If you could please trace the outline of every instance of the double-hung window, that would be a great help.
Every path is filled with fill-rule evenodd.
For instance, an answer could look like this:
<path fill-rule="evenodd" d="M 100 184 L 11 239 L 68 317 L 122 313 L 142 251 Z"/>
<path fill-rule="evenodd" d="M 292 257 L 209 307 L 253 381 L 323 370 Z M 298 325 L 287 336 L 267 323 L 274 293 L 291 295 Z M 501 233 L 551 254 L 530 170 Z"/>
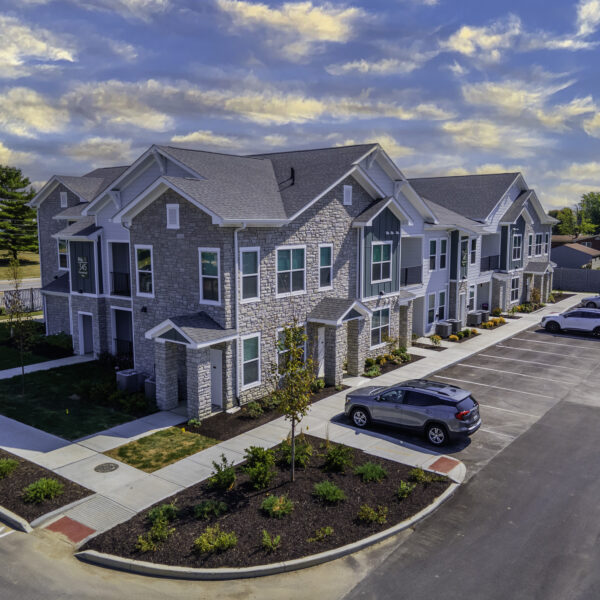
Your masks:
<path fill-rule="evenodd" d="M 391 281 L 391 267 L 392 241 L 388 242 L 372 242 L 372 272 L 371 283 L 379 283 Z"/>
<path fill-rule="evenodd" d="M 260 298 L 260 256 L 258 248 L 242 248 L 240 251 L 241 275 L 241 296 L 242 302 L 256 300 Z"/>
<path fill-rule="evenodd" d="M 447 239 L 441 239 L 440 242 L 439 268 L 440 269 L 445 269 L 447 264 Z"/>
<path fill-rule="evenodd" d="M 437 240 L 430 240 L 429 245 L 429 270 L 433 272 L 436 268 L 437 246 Z"/>
<path fill-rule="evenodd" d="M 445 311 L 446 305 L 446 291 L 440 291 L 438 294 L 438 305 L 437 318 L 441 321 L 445 319 L 446 309 Z"/>
<path fill-rule="evenodd" d="M 511 279 L 511 302 L 514 302 L 518 300 L 519 296 L 519 277 L 516 277 Z"/>
<path fill-rule="evenodd" d="M 543 234 L 541 233 L 536 233 L 535 244 L 535 255 L 539 257 L 542 253 L 543 238 Z"/>
<path fill-rule="evenodd" d="M 544 254 L 547 255 L 549 251 L 549 234 L 547 233 L 545 233 L 544 248 Z"/>
<path fill-rule="evenodd" d="M 253 334 L 242 339 L 242 382 L 244 388 L 252 387 L 259 384 L 261 380 L 260 373 L 260 334 Z"/>
<path fill-rule="evenodd" d="M 470 264 L 475 264 L 476 262 L 477 243 L 477 239 L 475 238 L 471 238 L 470 245 Z"/>
<path fill-rule="evenodd" d="M 533 234 L 529 234 L 528 237 L 528 257 L 531 257 L 533 253 Z"/>
<path fill-rule="evenodd" d="M 62 239 L 58 239 L 58 254 L 59 270 L 69 270 L 69 263 L 68 242 Z"/>
<path fill-rule="evenodd" d="M 435 315 L 436 297 L 435 293 L 429 294 L 428 299 L 427 324 L 431 325 L 430 324 L 434 323 L 435 319 Z"/>
<path fill-rule="evenodd" d="M 475 309 L 475 300 L 476 288 L 474 285 L 470 285 L 472 286 L 469 286 L 468 295 L 468 310 L 472 311 L 473 310 Z"/>
<path fill-rule="evenodd" d="M 285 369 L 287 364 L 289 349 L 284 347 L 285 341 L 285 330 L 282 328 L 277 330 L 277 347 L 278 369 L 281 374 Z M 307 343 L 305 339 L 303 346 L 303 358 L 306 362 L 307 352 Z M 304 327 L 304 333 L 306 336 L 306 330 Z"/>
<path fill-rule="evenodd" d="M 148 296 L 152 297 L 154 295 L 153 280 L 153 255 L 152 246 L 141 246 L 135 245 L 136 255 L 136 270 L 137 292 L 138 296 Z"/>
<path fill-rule="evenodd" d="M 323 244 L 319 246 L 319 289 L 332 289 L 333 269 L 333 246 L 330 244 Z"/>
<path fill-rule="evenodd" d="M 389 337 L 390 331 L 389 308 L 382 309 L 373 311 L 371 322 L 371 347 L 377 346 L 385 342 Z"/>
<path fill-rule="evenodd" d="M 277 250 L 277 295 L 285 295 L 296 294 L 305 292 L 306 271 L 305 252 L 305 247 L 283 248 Z"/>
<path fill-rule="evenodd" d="M 200 277 L 200 302 L 207 304 L 220 304 L 220 287 L 219 283 L 220 277 L 220 250 L 213 248 L 199 248 Z"/>
<path fill-rule="evenodd" d="M 513 261 L 521 261 L 522 239 L 522 234 L 515 234 L 513 235 L 512 258 Z"/>

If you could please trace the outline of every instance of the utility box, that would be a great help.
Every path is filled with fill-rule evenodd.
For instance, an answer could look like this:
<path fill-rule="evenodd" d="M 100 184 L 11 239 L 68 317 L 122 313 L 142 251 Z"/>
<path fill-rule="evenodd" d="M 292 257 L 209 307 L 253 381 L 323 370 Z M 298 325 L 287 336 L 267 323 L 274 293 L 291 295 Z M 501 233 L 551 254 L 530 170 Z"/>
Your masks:
<path fill-rule="evenodd" d="M 486 309 L 487 310 L 483 310 L 479 311 L 481 314 L 481 322 L 485 322 L 489 321 L 490 317 L 490 311 Z"/>
<path fill-rule="evenodd" d="M 441 321 L 436 324 L 436 334 L 443 338 L 447 338 L 451 335 L 452 331 L 452 324 L 446 321 Z"/>
<path fill-rule="evenodd" d="M 467 325 L 471 327 L 478 326 L 480 326 L 482 322 L 482 316 L 481 311 L 472 311 L 467 314 Z"/>
<path fill-rule="evenodd" d="M 138 372 L 133 369 L 125 369 L 127 370 L 118 371 L 116 375 L 117 381 L 117 389 L 125 391 L 132 393 L 138 392 L 140 388 L 139 385 L 139 379 Z"/>
<path fill-rule="evenodd" d="M 448 319 L 445 321 L 451 325 L 451 334 L 455 334 L 459 332 L 461 328 L 461 321 L 458 319 Z"/>
<path fill-rule="evenodd" d="M 155 400 L 156 396 L 156 381 L 152 378 L 146 378 L 144 384 L 144 393 L 146 398 L 150 400 Z"/>

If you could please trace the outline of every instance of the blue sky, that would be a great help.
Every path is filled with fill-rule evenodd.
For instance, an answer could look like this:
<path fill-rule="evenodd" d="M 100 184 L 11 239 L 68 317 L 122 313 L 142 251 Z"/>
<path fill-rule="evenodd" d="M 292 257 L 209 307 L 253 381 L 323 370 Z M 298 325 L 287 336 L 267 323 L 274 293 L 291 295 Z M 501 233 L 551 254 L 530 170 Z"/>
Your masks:
<path fill-rule="evenodd" d="M 408 177 L 520 170 L 548 208 L 574 204 L 583 192 L 600 189 L 600 0 L 538 0 L 493 2 L 478 0 L 357 0 L 346 2 L 311 0 L 296 2 L 215 0 L 0 0 L 0 163 L 19 165 L 38 187 L 52 174 L 81 174 L 97 166 L 127 164 L 154 142 L 227 152 L 242 153 L 379 141 Z"/>

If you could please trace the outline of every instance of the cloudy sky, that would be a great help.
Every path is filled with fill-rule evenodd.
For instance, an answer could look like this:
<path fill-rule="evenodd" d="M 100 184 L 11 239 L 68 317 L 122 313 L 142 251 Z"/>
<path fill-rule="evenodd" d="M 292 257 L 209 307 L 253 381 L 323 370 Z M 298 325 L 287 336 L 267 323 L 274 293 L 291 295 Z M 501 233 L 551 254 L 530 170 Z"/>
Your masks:
<path fill-rule="evenodd" d="M 127 164 L 153 143 L 188 146 L 224 152 L 242 153 L 379 141 L 408 177 L 521 170 L 548 208 L 573 204 L 583 192 L 600 188 L 600 0 L 349 0 L 345 2 L 313 0 L 287 2 L 243 0 L 0 0 L 0 164 L 19 165 L 38 187 L 53 174 L 81 174 L 97 166 Z"/>

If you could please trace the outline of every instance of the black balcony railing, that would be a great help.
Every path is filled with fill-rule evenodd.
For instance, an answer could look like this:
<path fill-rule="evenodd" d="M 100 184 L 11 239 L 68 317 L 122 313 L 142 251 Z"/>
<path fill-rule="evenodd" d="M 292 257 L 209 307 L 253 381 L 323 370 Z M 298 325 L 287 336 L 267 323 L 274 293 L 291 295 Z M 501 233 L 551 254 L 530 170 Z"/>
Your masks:
<path fill-rule="evenodd" d="M 114 340 L 115 354 L 118 356 L 133 356 L 133 345 L 132 341 L 115 338 Z"/>
<path fill-rule="evenodd" d="M 401 275 L 400 284 L 403 286 L 418 284 L 422 283 L 422 266 L 415 266 L 413 267 L 405 267 L 401 268 Z"/>
<path fill-rule="evenodd" d="M 131 296 L 131 291 L 130 274 L 126 272 L 111 272 L 111 295 L 120 296 Z"/>
<path fill-rule="evenodd" d="M 499 268 L 500 255 L 493 255 L 492 256 L 482 257 L 481 260 L 480 271 L 488 271 L 500 269 Z"/>

